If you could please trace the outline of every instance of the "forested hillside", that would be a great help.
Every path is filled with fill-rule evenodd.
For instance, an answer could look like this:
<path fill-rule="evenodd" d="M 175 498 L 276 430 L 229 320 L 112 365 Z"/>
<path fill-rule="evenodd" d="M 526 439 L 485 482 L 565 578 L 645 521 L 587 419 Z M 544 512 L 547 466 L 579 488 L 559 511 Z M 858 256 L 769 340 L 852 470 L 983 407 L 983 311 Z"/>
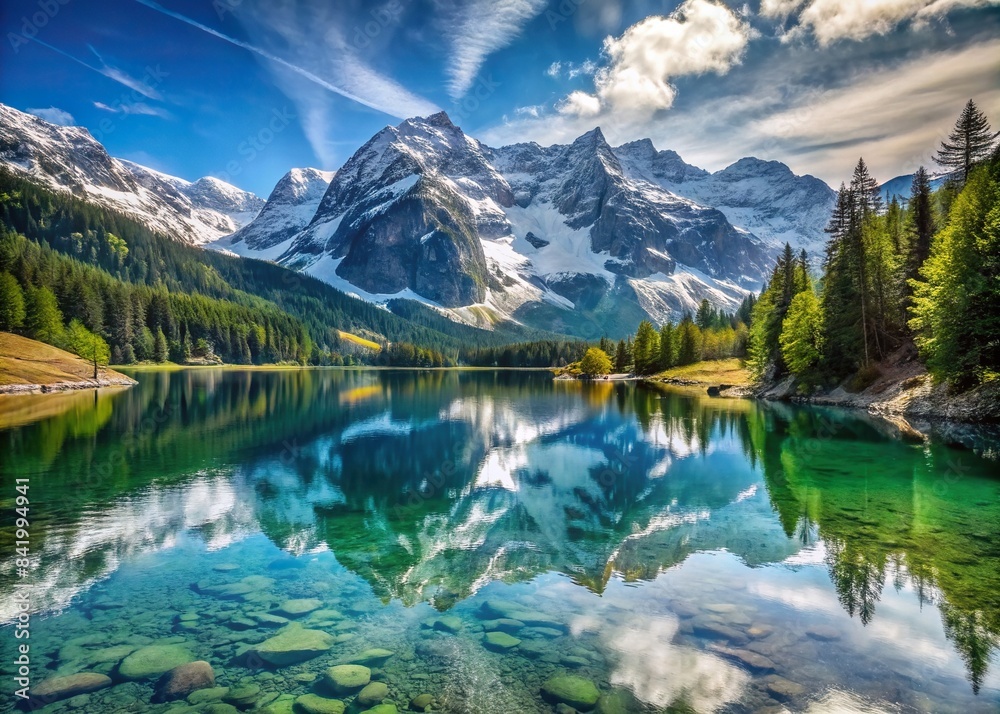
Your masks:
<path fill-rule="evenodd" d="M 853 388 L 862 389 L 879 376 L 879 363 L 908 343 L 914 343 L 933 377 L 962 390 L 1000 377 L 1000 148 L 984 114 L 970 100 L 951 134 L 938 150 L 937 162 L 954 173 L 952 179 L 935 192 L 923 167 L 914 176 L 911 198 L 904 205 L 894 198 L 886 206 L 878 184 L 861 158 L 849 184 L 842 185 L 827 231 L 830 235 L 820 279 L 814 282 L 789 251 L 780 258 L 752 314 L 749 347 L 749 365 L 758 378 L 769 382 L 791 373 L 805 390 L 835 384 L 853 374 Z"/>
<path fill-rule="evenodd" d="M 87 343 L 104 341 L 111 362 L 213 360 L 239 364 L 286 362 L 325 364 L 375 360 L 375 355 L 341 340 L 339 330 L 398 345 L 380 357 L 384 363 L 434 365 L 455 363 L 459 350 L 495 345 L 536 334 L 513 327 L 507 331 L 489 332 L 453 322 L 419 305 L 395 304 L 405 317 L 345 294 L 317 280 L 263 261 L 243 259 L 191 247 L 157 234 L 127 216 L 45 189 L 0 169 L 0 303 L 0 329 L 20 332 L 69 349 L 70 325 L 79 337 L 85 329 Z"/>

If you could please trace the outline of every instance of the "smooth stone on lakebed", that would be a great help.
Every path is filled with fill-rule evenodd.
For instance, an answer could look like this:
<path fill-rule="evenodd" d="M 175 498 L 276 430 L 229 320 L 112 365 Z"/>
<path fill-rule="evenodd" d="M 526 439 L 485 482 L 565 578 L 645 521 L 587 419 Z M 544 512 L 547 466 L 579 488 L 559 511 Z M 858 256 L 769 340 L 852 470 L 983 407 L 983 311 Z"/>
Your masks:
<path fill-rule="evenodd" d="M 196 690 L 213 688 L 215 684 L 215 676 L 211 666 L 207 661 L 200 660 L 177 666 L 164 674 L 156 685 L 156 699 L 160 701 L 167 701 L 184 698 Z"/>
<path fill-rule="evenodd" d="M 737 649 L 725 647 L 717 645 L 710 645 L 708 649 L 712 651 L 737 662 L 744 665 L 751 670 L 760 673 L 773 672 L 776 668 L 775 663 L 767 657 L 761 654 L 745 649 Z"/>
<path fill-rule="evenodd" d="M 31 695 L 40 699 L 55 700 L 63 699 L 99 690 L 112 684 L 111 678 L 103 674 L 86 672 L 66 676 L 54 677 L 45 680 L 31 688 Z"/>
<path fill-rule="evenodd" d="M 521 644 L 520 640 L 504 632 L 496 631 L 485 633 L 483 638 L 484 646 L 495 651 L 506 651 L 514 648 Z"/>
<path fill-rule="evenodd" d="M 326 652 L 332 647 L 335 641 L 334 637 L 322 631 L 306 629 L 299 626 L 289 626 L 273 637 L 252 647 L 250 651 L 254 653 L 267 663 L 278 667 L 290 665 L 310 659 Z"/>
<path fill-rule="evenodd" d="M 421 712 L 426 711 L 427 707 L 431 706 L 434 700 L 433 696 L 428 693 L 424 693 L 412 698 L 410 704 L 410 708 L 415 711 Z"/>
<path fill-rule="evenodd" d="M 355 664 L 346 664 L 331 667 L 326 671 L 325 680 L 328 686 L 335 692 L 339 694 L 351 693 L 360 689 L 367 685 L 371 679 L 371 670 L 367 667 Z"/>
<path fill-rule="evenodd" d="M 542 698 L 554 704 L 562 703 L 587 712 L 595 707 L 600 697 L 600 692 L 594 683 L 587 679 L 574 675 L 558 675 L 550 678 L 541 687 Z"/>
<path fill-rule="evenodd" d="M 770 675 L 765 680 L 765 685 L 769 693 L 782 700 L 786 700 L 801 696 L 807 692 L 806 687 L 800 684 L 777 675 Z"/>
<path fill-rule="evenodd" d="M 394 655 L 394 652 L 383 648 L 370 648 L 360 653 L 345 660 L 347 663 L 363 665 L 380 665 Z"/>
<path fill-rule="evenodd" d="M 462 620 L 456 616 L 443 616 L 433 621 L 432 625 L 432 629 L 455 634 L 462 630 L 463 626 Z"/>
<path fill-rule="evenodd" d="M 300 598 L 284 601 L 275 611 L 276 614 L 290 618 L 297 618 L 319 609 L 324 605 L 323 601 L 315 598 Z"/>
<path fill-rule="evenodd" d="M 198 705 L 221 700 L 229 691 L 230 687 L 222 686 L 196 690 L 188 695 L 186 699 L 187 703 L 193 705 Z"/>
<path fill-rule="evenodd" d="M 838 640 L 842 637 L 840 631 L 831 626 L 823 625 L 815 625 L 805 629 L 805 634 L 811 638 L 822 641 L 831 641 Z"/>
<path fill-rule="evenodd" d="M 383 682 L 373 681 L 368 684 L 359 692 L 355 701 L 359 705 L 367 707 L 373 706 L 382 702 L 389 694 L 388 686 Z"/>
<path fill-rule="evenodd" d="M 481 623 L 485 631 L 504 631 L 512 634 L 525 627 L 525 623 L 519 620 L 507 618 L 500 618 L 492 620 L 486 620 Z"/>
<path fill-rule="evenodd" d="M 230 688 L 229 692 L 223 697 L 224 701 L 242 709 L 248 708 L 256 702 L 261 693 L 261 688 L 259 684 L 251 683 L 242 686 Z"/>
<path fill-rule="evenodd" d="M 194 655 L 184 646 L 177 644 L 166 645 L 151 645 L 141 648 L 124 658 L 119 665 L 118 672 L 125 679 L 136 680 L 157 677 L 181 665 L 195 661 Z"/>
<path fill-rule="evenodd" d="M 398 714 L 398 709 L 394 704 L 388 703 L 383 703 L 363 711 L 362 714 Z"/>
<path fill-rule="evenodd" d="M 296 698 L 294 703 L 296 708 L 300 709 L 307 714 L 343 714 L 346 708 L 345 703 L 339 700 L 322 697 L 313 693 L 309 693 Z"/>
<path fill-rule="evenodd" d="M 481 613 L 487 617 L 483 619 L 509 619 L 518 620 L 528 625 L 542 627 L 550 627 L 560 629 L 565 629 L 565 625 L 554 618 L 530 609 L 517 603 L 501 600 L 486 600 L 481 607 Z"/>

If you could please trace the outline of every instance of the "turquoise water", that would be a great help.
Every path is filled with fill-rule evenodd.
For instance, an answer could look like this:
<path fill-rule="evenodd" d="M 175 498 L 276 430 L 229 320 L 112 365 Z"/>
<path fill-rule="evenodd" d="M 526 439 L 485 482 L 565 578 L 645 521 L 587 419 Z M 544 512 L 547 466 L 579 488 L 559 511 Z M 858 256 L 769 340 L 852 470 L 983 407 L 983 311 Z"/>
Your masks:
<path fill-rule="evenodd" d="M 1000 474 L 994 445 L 977 441 L 975 449 L 901 439 L 889 425 L 843 412 L 710 398 L 695 393 L 628 385 L 564 383 L 537 372 L 248 371 L 138 372 L 139 385 L 130 390 L 0 400 L 2 593 L 4 691 L 0 711 L 13 711 L 14 582 L 31 585 L 31 683 L 44 691 L 78 673 L 106 674 L 98 690 L 43 702 L 45 712 L 308 712 L 324 706 L 362 712 L 382 699 L 405 711 L 419 694 L 438 712 L 554 712 L 566 677 L 584 699 L 577 708 L 606 712 L 1000 712 Z M 214 670 L 217 689 L 161 703 L 160 671 L 187 660 L 205 660 Z M 20 477 L 30 484 L 32 570 L 20 579 L 14 562 L 14 483 Z M 325 672 L 347 662 L 361 662 L 384 688 L 334 690 Z"/>

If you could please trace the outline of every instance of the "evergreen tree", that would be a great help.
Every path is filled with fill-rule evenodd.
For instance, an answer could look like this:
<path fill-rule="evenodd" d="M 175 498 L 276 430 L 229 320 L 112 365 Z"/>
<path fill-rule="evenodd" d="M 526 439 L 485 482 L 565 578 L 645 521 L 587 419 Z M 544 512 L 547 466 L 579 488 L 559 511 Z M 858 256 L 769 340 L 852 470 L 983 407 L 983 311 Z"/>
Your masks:
<path fill-rule="evenodd" d="M 58 307 L 56 298 L 53 292 L 47 287 L 43 286 L 29 289 L 27 293 L 25 326 L 30 336 L 35 339 L 53 345 L 60 345 L 63 337 L 63 331 L 62 315 Z"/>
<path fill-rule="evenodd" d="M 820 360 L 822 353 L 823 329 L 821 304 L 812 290 L 805 290 L 795 296 L 783 324 L 780 340 L 782 354 L 789 370 L 794 374 L 801 375 L 813 368 Z"/>
<path fill-rule="evenodd" d="M 678 341 L 677 364 L 683 366 L 700 361 L 701 357 L 701 335 L 699 329 L 690 316 L 686 315 L 677 328 Z"/>
<path fill-rule="evenodd" d="M 614 365 L 615 372 L 621 374 L 626 373 L 630 364 L 627 347 L 625 340 L 621 339 L 618 343 L 615 354 Z"/>
<path fill-rule="evenodd" d="M 920 269 L 930 255 L 931 241 L 936 230 L 930 179 L 925 167 L 921 166 L 914 175 L 911 188 L 911 197 L 909 202 L 908 229 L 909 237 L 906 266 L 906 275 L 908 279 L 918 279 Z"/>
<path fill-rule="evenodd" d="M 942 142 L 935 159 L 938 164 L 959 174 L 960 183 L 964 184 L 968 179 L 973 167 L 988 158 L 992 152 L 995 138 L 986 115 L 977 106 L 971 98 L 963 110 L 948 138 Z"/>
<path fill-rule="evenodd" d="M 660 370 L 667 370 L 676 365 L 675 348 L 675 330 L 672 323 L 668 322 L 661 327 L 659 338 L 659 362 L 658 366 Z"/>
<path fill-rule="evenodd" d="M 641 376 L 653 373 L 656 369 L 659 356 L 658 335 L 652 324 L 647 320 L 642 320 L 638 327 L 633 348 L 634 371 Z"/>
<path fill-rule="evenodd" d="M 158 363 L 166 362 L 168 358 L 168 347 L 166 338 L 162 329 L 158 327 L 157 328 L 154 338 L 153 360 Z"/>
<path fill-rule="evenodd" d="M 1000 371 L 1000 219 L 1000 159 L 972 171 L 968 181 L 952 206 L 946 227 L 933 238 L 930 256 L 921 269 L 921 280 L 911 282 L 914 289 L 911 326 L 920 352 L 933 376 L 964 386 L 977 383 Z"/>
<path fill-rule="evenodd" d="M 7 331 L 12 332 L 21 328 L 25 321 L 26 311 L 24 294 L 16 278 L 8 272 L 0 272 L 0 331 Z"/>

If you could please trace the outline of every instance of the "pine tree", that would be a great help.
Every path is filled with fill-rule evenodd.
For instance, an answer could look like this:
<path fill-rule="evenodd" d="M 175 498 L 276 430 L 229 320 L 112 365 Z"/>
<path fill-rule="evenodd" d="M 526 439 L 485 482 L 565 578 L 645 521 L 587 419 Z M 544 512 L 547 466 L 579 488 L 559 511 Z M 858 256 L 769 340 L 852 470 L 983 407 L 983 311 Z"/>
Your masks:
<path fill-rule="evenodd" d="M 914 175 L 911 188 L 911 196 L 908 208 L 909 212 L 908 230 L 909 236 L 906 270 L 907 278 L 918 279 L 920 269 L 930 254 L 932 236 L 936 231 L 930 179 L 925 167 L 921 166 Z"/>
<path fill-rule="evenodd" d="M 920 271 L 921 280 L 911 282 L 914 289 L 911 326 L 922 356 L 933 376 L 966 387 L 1000 372 L 1000 277 L 1000 159 L 973 171 L 950 211 L 947 226 L 934 237 L 930 256 Z"/>
<path fill-rule="evenodd" d="M 27 293 L 25 326 L 30 336 L 37 340 L 54 345 L 62 344 L 63 331 L 62 315 L 58 307 L 55 295 L 48 287 L 30 288 Z"/>
<path fill-rule="evenodd" d="M 668 322 L 661 327 L 659 338 L 659 370 L 666 370 L 676 365 L 675 349 L 675 329 L 672 323 Z"/>
<path fill-rule="evenodd" d="M 656 330 L 648 320 L 642 320 L 638 327 L 633 348 L 634 371 L 641 376 L 653 373 L 656 368 L 659 356 L 658 337 Z"/>
<path fill-rule="evenodd" d="M 960 174 L 960 183 L 964 184 L 968 179 L 972 168 L 989 157 L 992 152 L 995 138 L 986 115 L 977 107 L 974 101 L 969 99 L 947 140 L 943 141 L 935 159 L 938 164 Z"/>
<path fill-rule="evenodd" d="M 23 326 L 26 315 L 26 311 L 24 294 L 16 278 L 8 272 L 0 272 L 0 331 L 15 331 Z"/>
<path fill-rule="evenodd" d="M 629 361 L 625 339 L 621 339 L 618 343 L 615 354 L 614 365 L 615 372 L 621 374 L 628 372 Z"/>
<path fill-rule="evenodd" d="M 815 366 L 821 358 L 823 336 L 822 313 L 820 302 L 810 289 L 796 295 L 785 319 L 780 338 L 782 354 L 789 369 L 793 374 L 802 375 Z"/>
<path fill-rule="evenodd" d="M 681 366 L 688 365 L 700 361 L 701 357 L 701 336 L 700 331 L 689 315 L 686 315 L 677 328 L 678 338 L 677 364 Z"/>
<path fill-rule="evenodd" d="M 167 361 L 168 355 L 168 348 L 166 339 L 162 329 L 158 327 L 155 334 L 154 348 L 153 353 L 153 358 L 157 363 L 161 363 Z"/>

